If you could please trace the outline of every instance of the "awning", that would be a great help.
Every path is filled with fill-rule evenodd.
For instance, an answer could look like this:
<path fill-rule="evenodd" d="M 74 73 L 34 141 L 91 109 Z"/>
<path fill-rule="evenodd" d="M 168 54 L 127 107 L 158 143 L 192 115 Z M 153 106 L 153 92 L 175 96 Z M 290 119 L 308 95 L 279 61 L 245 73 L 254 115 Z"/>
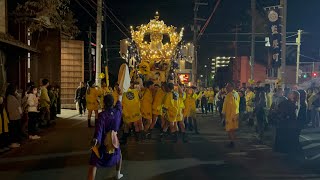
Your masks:
<path fill-rule="evenodd" d="M 22 42 L 18 40 L 17 40 L 11 36 L 7 34 L 3 33 L 0 33 L 0 42 L 10 45 L 24 49 L 32 52 L 39 53 L 41 52 L 35 48 L 33 48 Z"/>

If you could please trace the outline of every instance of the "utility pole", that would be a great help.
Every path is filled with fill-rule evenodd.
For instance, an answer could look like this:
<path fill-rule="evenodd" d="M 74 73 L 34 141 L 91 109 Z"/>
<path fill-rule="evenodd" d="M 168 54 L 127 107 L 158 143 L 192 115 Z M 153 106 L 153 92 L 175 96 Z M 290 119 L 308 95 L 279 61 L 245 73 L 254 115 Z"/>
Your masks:
<path fill-rule="evenodd" d="M 238 73 L 236 75 L 240 77 L 241 62 L 241 58 L 240 57 L 238 61 L 238 41 L 239 31 L 241 30 L 240 26 L 242 25 L 236 25 L 235 29 L 232 30 L 235 31 L 235 40 L 234 44 L 235 48 L 235 55 L 234 64 L 238 64 L 236 72 Z M 233 73 L 235 73 L 234 71 Z"/>
<path fill-rule="evenodd" d="M 298 30 L 298 36 L 296 40 L 297 46 L 297 54 L 296 69 L 296 83 L 298 86 L 299 80 L 299 73 L 300 57 L 300 52 L 301 42 L 301 38 L 302 30 Z"/>
<path fill-rule="evenodd" d="M 197 37 L 198 39 L 198 33 L 200 29 L 200 25 L 198 25 L 197 21 L 199 20 L 197 14 L 198 14 L 199 6 L 202 5 L 208 5 L 208 3 L 201 3 L 200 0 L 195 0 L 194 9 L 194 22 L 192 30 L 193 30 L 193 36 L 194 54 L 194 60 L 192 66 L 193 81 L 195 86 L 197 82 L 197 74 L 198 58 L 197 54 L 198 46 Z"/>
<path fill-rule="evenodd" d="M 101 72 L 101 50 L 102 32 L 102 0 L 97 0 L 97 21 L 96 44 L 96 71 L 95 82 L 96 86 L 101 86 L 101 80 L 99 77 L 99 76 Z"/>
<path fill-rule="evenodd" d="M 196 21 L 199 6 L 197 5 L 198 1 L 199 0 L 195 0 L 194 11 L 194 16 L 193 33 L 193 37 L 194 53 L 194 60 L 192 64 L 193 77 L 194 85 L 197 85 L 197 39 L 199 28 L 198 29 L 197 19 Z"/>
<path fill-rule="evenodd" d="M 108 66 L 108 53 L 107 38 L 107 20 L 106 22 L 107 16 L 107 6 L 108 5 L 104 4 L 104 17 L 103 15 L 104 19 L 103 18 L 104 26 L 104 42 L 105 58 L 105 65 Z"/>
<path fill-rule="evenodd" d="M 287 0 L 280 0 L 280 5 L 282 9 L 282 25 L 281 30 L 282 28 L 282 34 L 281 55 L 281 68 L 279 74 L 278 72 L 279 79 L 282 79 L 283 84 L 283 87 L 285 87 L 286 81 L 286 75 L 285 77 L 286 69 L 286 35 L 287 17 Z"/>
<path fill-rule="evenodd" d="M 91 25 L 89 28 L 89 33 L 88 37 L 89 41 L 88 53 L 89 69 L 89 81 L 93 80 L 92 79 L 92 69 L 93 71 L 92 62 L 92 48 L 91 44 L 92 40 L 91 37 L 92 39 L 92 34 Z"/>
<path fill-rule="evenodd" d="M 235 32 L 235 59 L 237 59 L 238 55 L 238 33 L 240 29 L 241 31 L 241 28 L 239 28 L 239 24 L 238 26 L 237 24 L 235 30 L 234 28 Z"/>
<path fill-rule="evenodd" d="M 251 0 L 251 6 L 252 22 L 252 28 L 251 45 L 251 52 L 250 65 L 251 69 L 250 74 L 250 79 L 253 80 L 254 78 L 254 69 L 255 53 L 255 36 L 256 20 L 256 0 Z"/>

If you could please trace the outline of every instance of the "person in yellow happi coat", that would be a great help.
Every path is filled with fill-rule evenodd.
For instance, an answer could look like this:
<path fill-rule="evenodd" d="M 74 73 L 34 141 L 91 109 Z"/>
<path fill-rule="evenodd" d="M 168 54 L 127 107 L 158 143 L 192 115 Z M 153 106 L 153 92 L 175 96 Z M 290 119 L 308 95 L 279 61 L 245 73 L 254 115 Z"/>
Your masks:
<path fill-rule="evenodd" d="M 202 93 L 200 92 L 199 94 L 195 93 L 194 89 L 190 87 L 190 88 L 187 89 L 186 98 L 184 104 L 185 104 L 185 108 L 183 112 L 184 117 L 185 119 L 188 123 L 188 127 L 190 131 L 194 131 L 193 130 L 194 127 L 195 129 L 196 134 L 200 133 L 198 132 L 196 116 L 196 102 L 201 96 L 202 98 Z"/>
<path fill-rule="evenodd" d="M 86 94 L 86 103 L 88 111 L 88 127 L 92 127 L 91 124 L 91 119 L 92 113 L 94 110 L 95 114 L 95 123 L 97 123 L 98 118 L 99 102 L 99 98 L 102 94 L 102 91 L 97 87 L 95 85 L 94 81 L 90 81 L 89 83 L 88 81 L 88 88 Z"/>
<path fill-rule="evenodd" d="M 149 130 L 152 123 L 152 112 L 153 94 L 153 82 L 151 81 L 147 81 L 145 84 L 145 88 L 142 93 L 141 96 L 141 112 L 144 123 L 144 125 L 146 137 L 150 138 L 151 134 Z"/>
<path fill-rule="evenodd" d="M 235 136 L 235 132 L 238 128 L 239 124 L 239 109 L 240 97 L 238 93 L 234 90 L 235 87 L 233 83 L 228 83 L 226 87 L 227 93 L 223 105 L 222 113 L 226 123 L 225 128 L 228 133 L 229 138 L 230 142 L 229 147 L 233 148 L 234 146 Z"/>
<path fill-rule="evenodd" d="M 184 102 L 186 98 L 186 93 L 184 91 L 184 86 L 182 85 L 177 85 L 174 90 L 179 92 L 179 98 L 178 113 L 177 118 L 175 123 L 176 131 L 179 131 L 179 127 L 182 134 L 182 138 L 183 142 L 187 142 L 187 137 L 185 132 L 186 132 L 185 128 L 185 124 L 184 120 L 183 111 L 185 108 L 185 104 Z"/>
<path fill-rule="evenodd" d="M 165 127 L 164 126 L 164 122 L 162 116 L 162 110 L 164 98 L 166 94 L 165 84 L 163 83 L 160 88 L 158 84 L 155 85 L 155 91 L 153 99 L 152 108 L 152 112 L 153 116 L 152 119 L 152 123 L 150 127 L 151 131 L 153 129 L 156 123 L 158 118 L 161 120 L 161 128 Z"/>
<path fill-rule="evenodd" d="M 134 125 L 136 137 L 137 141 L 139 139 L 143 130 L 142 115 L 141 117 L 140 106 L 139 90 L 134 88 L 134 82 L 131 82 L 130 87 L 127 92 L 126 91 L 123 95 L 122 103 L 123 109 L 122 114 L 124 123 L 125 123 L 124 133 L 123 138 L 125 144 L 129 135 L 129 130 L 132 124 Z"/>
<path fill-rule="evenodd" d="M 179 92 L 175 91 L 173 83 L 168 83 L 168 91 L 165 97 L 163 107 L 165 114 L 164 116 L 166 120 L 167 120 L 169 124 L 162 130 L 165 132 L 167 131 L 168 125 L 170 128 L 170 132 L 174 135 L 175 141 L 177 138 L 177 134 L 175 126 L 175 122 L 177 121 L 179 111 L 181 106 L 179 98 Z"/>
<path fill-rule="evenodd" d="M 8 133 L 9 131 L 8 127 L 9 123 L 9 119 L 6 111 L 5 106 L 3 102 L 4 101 L 3 97 L 0 96 L 0 136 L 5 133 Z"/>
<path fill-rule="evenodd" d="M 208 92 L 207 90 L 208 104 L 208 111 L 212 113 L 214 112 L 214 107 L 213 109 L 214 101 L 214 93 L 213 88 L 209 88 Z"/>
<path fill-rule="evenodd" d="M 100 88 L 101 93 L 100 100 L 100 106 L 102 110 L 104 107 L 104 96 L 106 96 L 108 94 L 113 94 L 113 90 L 109 87 L 107 86 L 106 82 L 102 82 L 101 89 Z M 118 94 L 117 91 L 116 93 Z"/>
<path fill-rule="evenodd" d="M 253 89 L 252 87 L 248 87 L 246 90 L 246 96 L 245 94 L 246 104 L 246 111 L 248 115 L 248 123 L 249 125 L 253 125 L 254 123 L 254 119 L 253 115 L 254 105 L 255 93 L 254 95 Z"/>

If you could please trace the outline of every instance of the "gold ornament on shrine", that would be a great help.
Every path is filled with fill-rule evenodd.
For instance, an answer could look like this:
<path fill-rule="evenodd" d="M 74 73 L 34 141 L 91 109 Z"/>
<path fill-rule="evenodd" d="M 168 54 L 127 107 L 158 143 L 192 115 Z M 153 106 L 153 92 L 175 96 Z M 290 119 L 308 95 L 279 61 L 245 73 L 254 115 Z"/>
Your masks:
<path fill-rule="evenodd" d="M 174 56 L 177 46 L 182 39 L 183 33 L 184 28 L 182 28 L 180 32 L 177 32 L 177 28 L 173 26 L 168 26 L 161 20 L 159 20 L 159 14 L 160 13 L 156 12 L 155 19 L 150 20 L 149 24 L 143 24 L 137 27 L 136 32 L 132 26 L 131 31 L 133 42 L 134 40 L 137 45 L 142 61 L 149 61 L 152 65 L 156 61 L 163 60 L 168 61 Z M 164 43 L 163 44 L 164 36 L 168 36 L 169 42 Z"/>

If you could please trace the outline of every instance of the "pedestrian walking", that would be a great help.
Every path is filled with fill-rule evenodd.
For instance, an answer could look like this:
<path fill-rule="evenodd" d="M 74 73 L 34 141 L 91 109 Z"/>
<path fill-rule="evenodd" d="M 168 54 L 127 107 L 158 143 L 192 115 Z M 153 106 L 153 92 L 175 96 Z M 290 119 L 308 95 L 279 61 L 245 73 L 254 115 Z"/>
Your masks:
<path fill-rule="evenodd" d="M 75 98 L 75 102 L 78 103 L 80 117 L 81 116 L 84 114 L 85 114 L 86 110 L 86 88 L 84 84 L 84 82 L 80 82 L 80 84 L 78 88 L 76 89 Z"/>
<path fill-rule="evenodd" d="M 94 180 L 96 175 L 97 168 L 101 168 L 110 167 L 116 166 L 116 171 L 115 178 L 120 180 L 123 176 L 120 171 L 121 171 L 122 161 L 122 156 L 119 141 L 117 135 L 117 131 L 119 130 L 121 122 L 122 110 L 121 102 L 122 100 L 122 94 L 119 89 L 119 101 L 117 102 L 115 107 L 113 107 L 114 101 L 113 96 L 109 94 L 104 97 L 104 111 L 99 114 L 99 120 L 97 123 L 93 139 L 93 144 L 91 156 L 90 161 L 90 165 L 88 175 L 88 180 Z"/>
<path fill-rule="evenodd" d="M 222 113 L 225 120 L 226 125 L 225 126 L 226 131 L 227 131 L 230 142 L 228 146 L 228 147 L 232 148 L 236 145 L 234 144 L 236 139 L 235 132 L 238 128 L 239 124 L 238 120 L 239 118 L 239 107 L 240 99 L 239 94 L 233 89 L 235 89 L 235 85 L 232 83 L 228 83 L 226 86 L 227 95 L 226 96 L 223 104 L 223 108 Z"/>

